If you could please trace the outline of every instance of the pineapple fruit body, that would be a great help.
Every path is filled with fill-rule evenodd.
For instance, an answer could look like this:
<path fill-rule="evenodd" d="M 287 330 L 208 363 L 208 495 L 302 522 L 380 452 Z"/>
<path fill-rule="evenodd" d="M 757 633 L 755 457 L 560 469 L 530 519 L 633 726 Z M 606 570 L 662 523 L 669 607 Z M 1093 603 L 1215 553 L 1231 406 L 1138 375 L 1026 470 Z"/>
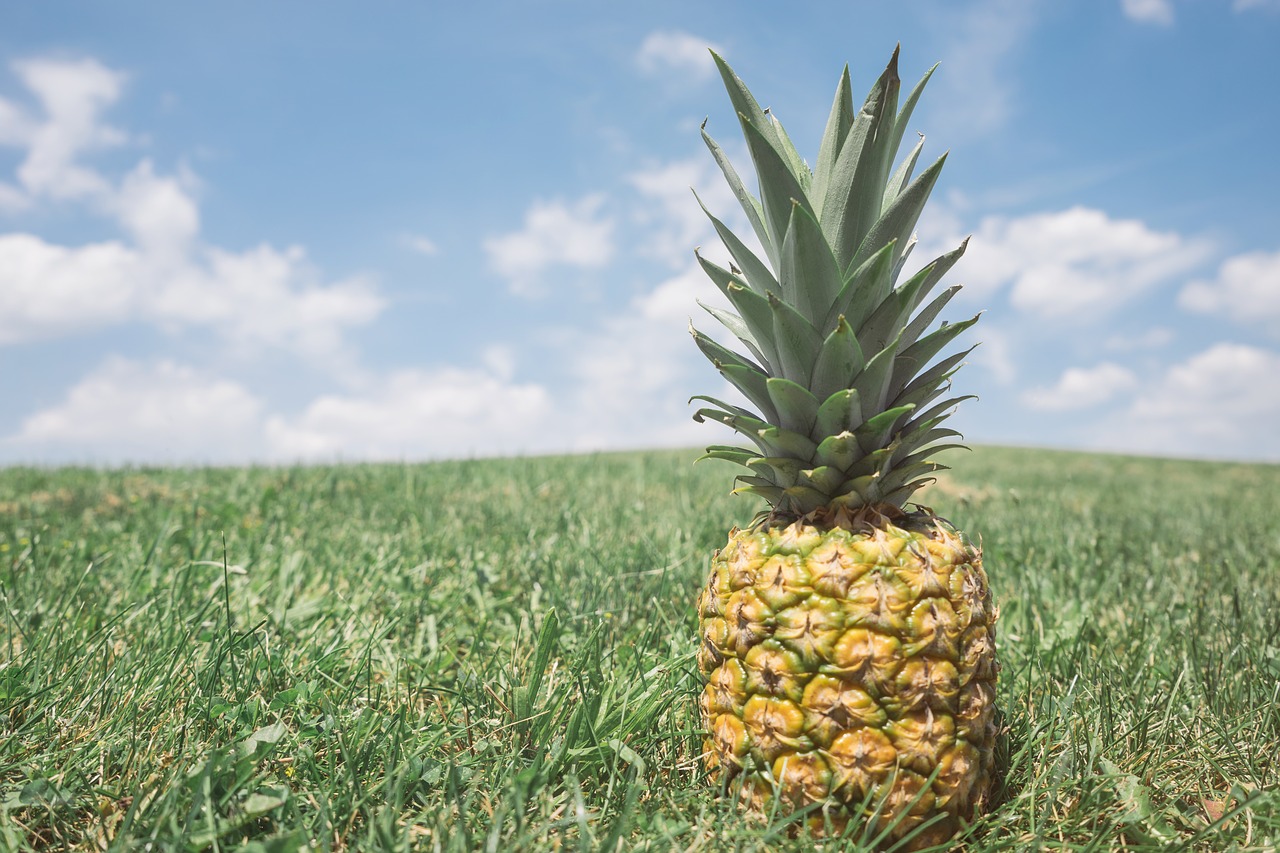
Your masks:
<path fill-rule="evenodd" d="M 979 553 L 957 530 L 909 500 L 941 468 L 932 455 L 959 446 L 944 421 L 967 396 L 950 396 L 951 379 L 968 351 L 941 353 L 979 318 L 934 324 L 959 286 L 932 293 L 965 251 L 964 244 L 907 274 L 916 224 L 946 156 L 914 175 L 924 138 L 900 159 L 897 152 L 930 71 L 901 102 L 896 52 L 859 109 L 852 100 L 848 70 L 842 75 L 813 168 L 801 156 L 771 110 L 764 110 L 729 66 L 715 56 L 755 167 L 758 199 L 704 128 L 703 135 L 764 255 L 710 216 L 732 260 L 727 268 L 697 257 L 729 307 L 704 306 L 743 347 L 737 351 L 694 329 L 694 342 L 742 399 L 731 403 L 706 395 L 694 419 L 719 421 L 750 445 L 711 445 L 705 456 L 744 466 L 735 491 L 763 498 L 768 506 L 749 529 L 734 531 L 714 561 L 700 600 L 700 669 L 708 681 L 700 697 L 708 767 L 756 809 L 811 807 L 820 826 L 859 823 L 861 835 L 912 848 L 946 840 L 989 804 L 996 782 L 995 610 Z"/>
<path fill-rule="evenodd" d="M 787 525 L 732 531 L 727 546 L 714 555 L 709 580 L 699 599 L 700 635 L 699 668 L 708 681 L 699 701 L 706 730 L 705 762 L 722 781 L 739 784 L 751 806 L 766 810 L 776 796 L 785 808 L 821 804 L 837 828 L 853 817 L 874 821 L 870 829 L 898 840 L 927 823 L 911 840 L 932 843 L 949 837 L 988 802 L 994 781 L 995 703 L 994 608 L 979 552 L 944 522 L 926 513 L 874 513 L 869 520 L 830 524 L 797 521 Z"/>

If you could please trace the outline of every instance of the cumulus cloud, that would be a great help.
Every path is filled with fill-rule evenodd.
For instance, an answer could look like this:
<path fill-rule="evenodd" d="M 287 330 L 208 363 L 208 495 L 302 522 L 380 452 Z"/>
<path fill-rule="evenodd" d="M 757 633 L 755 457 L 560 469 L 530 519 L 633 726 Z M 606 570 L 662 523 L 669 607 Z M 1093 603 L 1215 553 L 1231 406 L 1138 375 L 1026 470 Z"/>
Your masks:
<path fill-rule="evenodd" d="M 1033 389 L 1023 395 L 1024 402 L 1031 408 L 1044 411 L 1064 411 L 1095 407 L 1110 400 L 1117 394 L 1130 390 L 1137 385 L 1137 378 L 1132 371 L 1113 363 L 1103 363 L 1091 368 L 1072 368 L 1065 371 L 1053 387 Z"/>
<path fill-rule="evenodd" d="M 1232 257 L 1222 263 L 1215 278 L 1211 280 L 1197 280 L 1188 284 L 1179 295 L 1178 302 L 1180 307 L 1194 312 L 1224 315 L 1241 324 L 1261 326 L 1274 336 L 1280 337 L 1280 251 L 1270 253 L 1258 251 Z"/>
<path fill-rule="evenodd" d="M 1062 211 L 1032 214 L 1020 217 L 989 216 L 982 220 L 974 235 L 961 267 L 968 296 L 986 296 L 1007 286 L 1012 305 L 1023 312 L 1061 320 L 1093 321 L 1155 287 L 1197 267 L 1213 250 L 1206 241 L 1187 238 L 1174 232 L 1159 232 L 1136 219 L 1115 219 L 1102 211 L 1081 206 Z M 944 246 L 952 246 L 963 236 L 955 233 L 921 256 L 932 257 Z"/>
<path fill-rule="evenodd" d="M 552 266 L 564 266 L 585 269 L 597 269 L 607 264 L 614 256 L 613 232 L 614 221 L 602 213 L 605 197 L 594 193 L 571 204 L 561 201 L 535 202 L 527 212 L 522 230 L 486 239 L 483 244 L 492 268 L 507 280 L 512 292 L 524 295 L 538 295 L 542 292 L 541 274 Z"/>
<path fill-rule="evenodd" d="M 190 326 L 208 325 L 234 344 L 252 348 L 271 347 L 295 351 L 326 367 L 325 361 L 343 355 L 345 330 L 368 324 L 380 315 L 386 303 L 371 281 L 361 276 L 325 283 L 307 261 L 305 250 L 296 246 L 280 250 L 265 244 L 241 253 L 214 248 L 207 249 L 204 267 L 189 270 L 187 276 L 173 279 L 154 301 L 153 316 L 159 320 Z"/>
<path fill-rule="evenodd" d="M 266 421 L 265 433 L 272 457 L 281 460 L 383 460 L 437 458 L 545 450 L 561 446 L 559 436 L 546 425 L 553 408 L 548 391 L 540 385 L 514 383 L 490 371 L 446 367 L 434 370 L 400 370 L 358 393 L 324 395 L 313 401 L 298 417 L 273 416 Z"/>
<path fill-rule="evenodd" d="M 115 240 L 71 248 L 55 245 L 29 234 L 0 234 L 0 345 L 14 344 L 54 337 L 84 329 L 125 322 L 136 311 L 143 263 L 137 252 Z"/>
<path fill-rule="evenodd" d="M 55 461 L 217 463 L 422 459 L 561 449 L 568 443 L 562 432 L 552 428 L 553 400 L 544 386 L 510 380 L 510 353 L 486 352 L 486 369 L 449 368 L 400 370 L 373 380 L 355 391 L 320 395 L 296 414 L 269 413 L 262 399 L 236 381 L 166 359 L 150 364 L 114 356 L 73 386 L 62 401 L 26 417 L 16 435 L 0 441 L 0 454 Z"/>
<path fill-rule="evenodd" d="M 130 322 L 144 322 L 175 333 L 194 328 L 213 329 L 235 347 L 279 347 L 337 368 L 345 362 L 344 331 L 373 321 L 385 305 L 372 282 L 359 277 L 328 283 L 308 264 L 302 248 L 279 249 L 265 245 L 238 253 L 200 241 L 200 212 L 194 193 L 198 180 L 186 170 L 167 176 L 145 157 L 117 180 L 78 162 L 87 151 L 127 142 L 128 136 L 104 122 L 103 113 L 121 97 L 125 77 L 92 59 L 72 60 L 37 59 L 14 63 L 14 70 L 40 107 L 40 118 L 24 107 L 0 99 L 0 143 L 26 149 L 14 186 L 0 185 L 0 206 L 26 206 L 47 199 L 78 202 L 115 225 L 123 236 L 72 246 L 55 244 L 31 233 L 0 234 L 0 346 L 25 343 Z"/>
<path fill-rule="evenodd" d="M 157 175 L 151 161 L 143 159 L 123 180 L 111 201 L 114 213 L 122 226 L 145 251 L 161 254 L 179 253 L 190 245 L 199 232 L 200 222 L 198 207 L 188 190 L 178 178 Z"/>
<path fill-rule="evenodd" d="M 656 31 L 648 35 L 642 43 L 636 57 L 637 65 L 648 74 L 663 71 L 675 71 L 701 78 L 709 77 L 715 72 L 715 65 L 709 51 L 713 50 L 723 56 L 723 49 L 707 40 L 683 31 L 670 30 L 666 31 Z"/>
<path fill-rule="evenodd" d="M 1121 0 L 1122 11 L 1127 18 L 1139 23 L 1169 26 L 1174 23 L 1174 10 L 1171 0 Z"/>
<path fill-rule="evenodd" d="M 239 253 L 206 246 L 195 256 L 182 256 L 177 262 L 116 240 L 73 247 L 58 246 L 31 234 L 0 234 L 0 345 L 25 343 L 133 321 L 145 322 L 174 333 L 193 328 L 217 330 L 231 345 L 253 348 L 276 347 L 323 360 L 340 354 L 345 329 L 370 323 L 386 304 L 369 281 L 358 278 L 332 283 L 321 283 L 300 247 L 280 250 L 265 245 Z"/>
<path fill-rule="evenodd" d="M 26 417 L 17 435 L 5 442 L 31 456 L 57 461 L 132 462 L 245 462 L 259 455 L 262 402 L 241 385 L 168 360 L 151 365 L 113 357 L 72 387 L 60 403 Z"/>
<path fill-rule="evenodd" d="M 1227 458 L 1245 455 L 1280 461 L 1280 386 L 1274 379 L 1280 372 L 1280 352 L 1224 341 L 1168 368 L 1162 377 L 1139 394 L 1119 422 L 1099 432 L 1099 444 L 1142 452 Z"/>

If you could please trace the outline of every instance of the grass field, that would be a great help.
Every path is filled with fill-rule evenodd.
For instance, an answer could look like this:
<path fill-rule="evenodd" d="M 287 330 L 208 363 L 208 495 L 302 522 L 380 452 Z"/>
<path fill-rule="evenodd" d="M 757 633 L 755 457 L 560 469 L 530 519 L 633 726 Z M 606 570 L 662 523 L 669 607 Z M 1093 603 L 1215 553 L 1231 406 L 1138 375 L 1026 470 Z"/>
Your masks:
<path fill-rule="evenodd" d="M 732 467 L 676 452 L 398 466 L 201 470 L 0 470 L 0 849 L 300 849 L 536 850 L 549 849 L 857 850 L 856 842 L 797 838 L 794 822 L 744 820 L 709 788 L 698 762 L 693 602 L 711 551 L 758 507 L 727 493 Z M 1011 765 L 1004 805 L 973 827 L 965 850 L 1267 850 L 1280 841 L 1280 469 L 984 448 L 949 460 L 958 468 L 919 498 L 981 541 L 1000 608 L 1001 699 L 1008 718 Z"/>

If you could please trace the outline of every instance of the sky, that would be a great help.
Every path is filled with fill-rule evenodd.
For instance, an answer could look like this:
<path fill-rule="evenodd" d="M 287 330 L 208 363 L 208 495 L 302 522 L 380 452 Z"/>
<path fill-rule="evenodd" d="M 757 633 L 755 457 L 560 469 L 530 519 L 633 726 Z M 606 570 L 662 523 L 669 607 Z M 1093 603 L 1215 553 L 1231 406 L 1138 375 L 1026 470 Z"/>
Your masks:
<path fill-rule="evenodd" d="M 951 152 L 917 235 L 919 264 L 973 237 L 949 281 L 965 287 L 947 309 L 954 320 L 984 312 L 969 338 L 981 342 L 953 382 L 956 393 L 977 394 L 950 421 L 972 442 L 1280 462 L 1280 100 L 1280 0 L 1006 0 L 882 2 L 591 2 L 361 3 L 46 2 L 4 5 L 0 31 L 0 464 L 242 464 L 481 457 L 725 443 L 724 427 L 692 422 L 692 394 L 724 395 L 726 384 L 688 338 L 688 320 L 710 333 L 717 324 L 694 301 L 715 302 L 716 289 L 697 268 L 692 250 L 725 258 L 690 189 L 737 230 L 747 225 L 697 132 L 702 121 L 746 173 L 750 162 L 707 47 L 722 54 L 813 162 L 840 70 L 848 63 L 859 101 L 900 42 L 904 87 L 941 62 L 912 119 L 929 159 Z"/>

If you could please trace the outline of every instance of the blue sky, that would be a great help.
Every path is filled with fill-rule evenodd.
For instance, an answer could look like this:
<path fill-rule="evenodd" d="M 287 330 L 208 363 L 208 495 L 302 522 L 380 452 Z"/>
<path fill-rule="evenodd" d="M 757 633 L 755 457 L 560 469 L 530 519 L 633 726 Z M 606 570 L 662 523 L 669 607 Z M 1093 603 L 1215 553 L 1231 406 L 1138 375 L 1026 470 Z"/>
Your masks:
<path fill-rule="evenodd" d="M 971 441 L 1280 461 L 1280 167 L 1273 151 L 1280 134 L 1280 0 L 1014 0 L 805 3 L 726 2 L 409 4 L 54 2 L 7 5 L 0 33 L 0 429 L 0 464 L 410 459 L 720 443 L 723 428 L 692 423 L 689 395 L 724 392 L 724 383 L 689 341 L 686 321 L 715 326 L 693 302 L 716 291 L 694 266 L 692 248 L 719 251 L 689 187 L 735 226 L 743 225 L 696 130 L 700 122 L 747 168 L 735 121 L 705 49 L 715 45 L 812 159 L 839 72 L 847 61 L 861 96 L 900 41 L 906 82 L 942 61 L 913 120 L 931 155 L 952 152 L 919 231 L 921 263 L 973 234 L 970 250 L 949 278 L 967 287 L 951 306 L 955 318 L 986 312 L 971 336 L 983 341 L 954 387 L 977 395 L 953 419 Z"/>

